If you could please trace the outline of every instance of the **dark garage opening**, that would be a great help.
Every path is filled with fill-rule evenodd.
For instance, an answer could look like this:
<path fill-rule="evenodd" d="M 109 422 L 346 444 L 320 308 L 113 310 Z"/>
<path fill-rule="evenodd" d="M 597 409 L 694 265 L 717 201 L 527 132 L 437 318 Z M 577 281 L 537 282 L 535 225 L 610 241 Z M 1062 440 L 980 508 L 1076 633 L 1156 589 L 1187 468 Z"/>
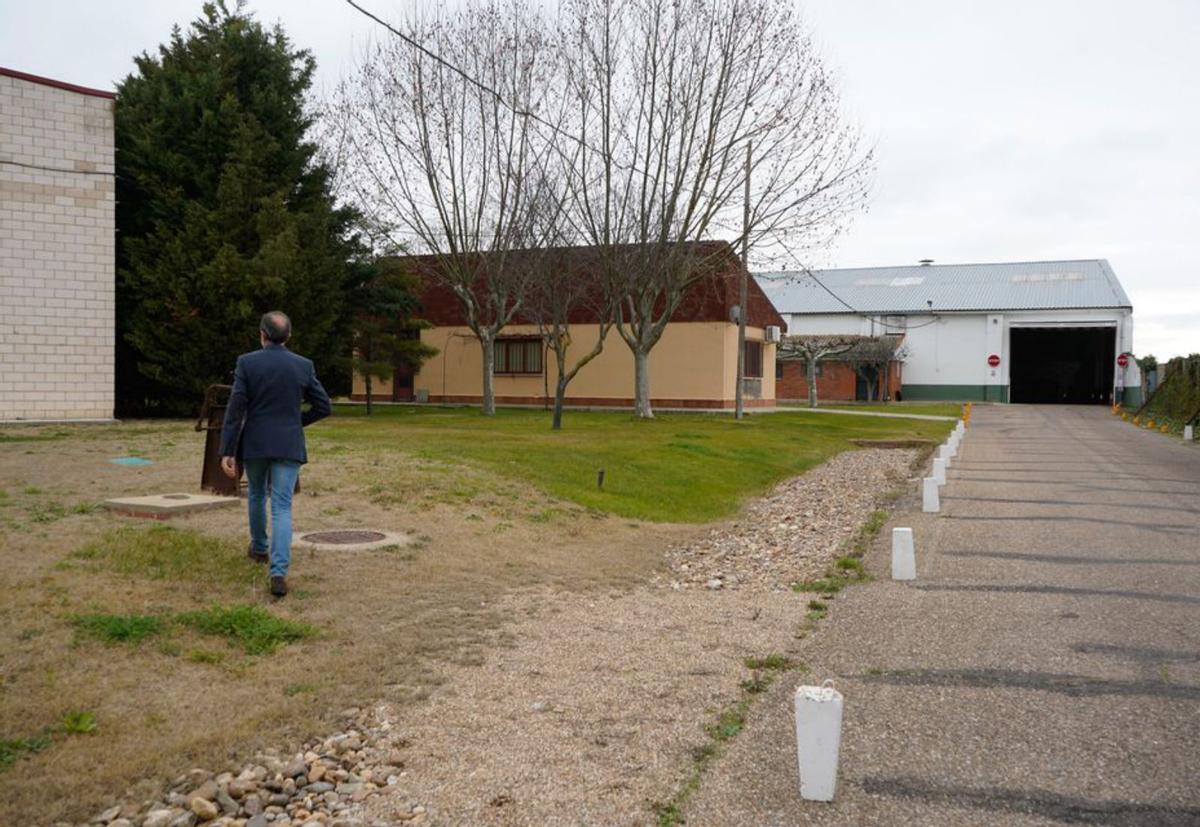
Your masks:
<path fill-rule="evenodd" d="M 1111 404 L 1116 332 L 1112 327 L 1097 328 L 1015 328 L 1010 330 L 1010 401 L 1021 403 Z"/>

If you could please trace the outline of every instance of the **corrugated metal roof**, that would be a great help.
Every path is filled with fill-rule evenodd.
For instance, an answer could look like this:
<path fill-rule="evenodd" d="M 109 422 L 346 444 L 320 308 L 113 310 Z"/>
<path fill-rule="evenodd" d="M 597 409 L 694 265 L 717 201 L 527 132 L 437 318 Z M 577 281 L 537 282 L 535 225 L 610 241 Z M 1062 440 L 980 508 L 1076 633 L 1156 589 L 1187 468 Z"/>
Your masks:
<path fill-rule="evenodd" d="M 842 313 L 855 311 L 876 314 L 929 313 L 931 301 L 933 311 L 978 311 L 1097 308 L 1131 308 L 1131 304 L 1106 259 L 991 263 L 814 270 L 815 277 L 828 288 L 827 292 L 804 271 L 757 272 L 755 276 L 780 313 Z M 840 297 L 853 311 L 828 292 Z"/>

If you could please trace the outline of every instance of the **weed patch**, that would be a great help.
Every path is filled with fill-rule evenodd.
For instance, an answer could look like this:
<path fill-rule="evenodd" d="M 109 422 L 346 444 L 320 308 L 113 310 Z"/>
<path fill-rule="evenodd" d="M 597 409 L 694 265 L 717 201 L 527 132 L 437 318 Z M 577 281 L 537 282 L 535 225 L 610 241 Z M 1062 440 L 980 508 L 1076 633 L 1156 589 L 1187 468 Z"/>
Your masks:
<path fill-rule="evenodd" d="M 110 644 L 123 643 L 138 644 L 145 639 L 161 634 L 165 627 L 163 619 L 157 616 L 137 615 L 89 614 L 91 615 L 77 615 L 71 619 L 77 631 L 82 636 L 100 640 Z"/>
<path fill-rule="evenodd" d="M 844 577 L 836 575 L 830 575 L 816 580 L 802 581 L 793 584 L 793 590 L 797 592 L 809 592 L 821 594 L 835 594 L 845 587 L 849 580 Z"/>
<path fill-rule="evenodd" d="M 64 715 L 61 725 L 63 731 L 68 734 L 90 734 L 96 730 L 97 724 L 95 713 L 85 711 L 71 711 Z"/>
<path fill-rule="evenodd" d="M 220 636 L 241 647 L 247 654 L 256 655 L 273 653 L 281 646 L 307 638 L 316 633 L 312 626 L 280 618 L 257 606 L 244 605 L 230 608 L 215 606 L 205 610 L 177 615 L 178 622 L 203 634 Z"/>
<path fill-rule="evenodd" d="M 744 665 L 748 668 L 754 670 L 785 671 L 791 669 L 794 665 L 793 661 L 785 656 L 777 654 L 769 654 L 763 657 L 749 657 L 744 660 Z"/>
<path fill-rule="evenodd" d="M 52 742 L 50 736 L 46 734 L 42 734 L 35 736 L 18 739 L 0 739 L 0 772 L 13 764 L 21 757 L 39 752 L 49 747 Z"/>
<path fill-rule="evenodd" d="M 254 585 L 261 577 L 261 571 L 246 557 L 244 550 L 229 542 L 208 537 L 196 531 L 165 526 L 153 526 L 148 528 L 123 527 L 109 532 L 97 540 L 86 545 L 73 554 L 77 559 L 97 561 L 105 567 L 124 575 L 145 577 L 153 580 L 214 582 L 232 585 Z"/>

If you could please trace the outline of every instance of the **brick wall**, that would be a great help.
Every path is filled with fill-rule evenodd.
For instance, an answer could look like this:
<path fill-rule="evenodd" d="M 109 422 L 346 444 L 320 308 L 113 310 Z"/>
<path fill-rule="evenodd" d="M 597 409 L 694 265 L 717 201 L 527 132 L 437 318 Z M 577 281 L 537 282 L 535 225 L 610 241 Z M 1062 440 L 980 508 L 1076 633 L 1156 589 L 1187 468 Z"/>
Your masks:
<path fill-rule="evenodd" d="M 112 418 L 114 406 L 115 222 L 113 104 L 111 97 L 85 93 L 0 73 L 0 420 L 31 419 Z"/>
<path fill-rule="evenodd" d="M 817 383 L 817 401 L 855 401 L 857 374 L 849 364 L 832 360 L 820 362 Z M 788 360 L 779 362 L 782 366 L 782 377 L 776 380 L 776 397 L 778 401 L 806 401 L 808 397 L 808 383 L 804 361 Z M 889 367 L 889 383 L 884 395 L 894 400 L 896 391 L 901 388 L 901 366 L 899 362 L 890 362 Z"/>

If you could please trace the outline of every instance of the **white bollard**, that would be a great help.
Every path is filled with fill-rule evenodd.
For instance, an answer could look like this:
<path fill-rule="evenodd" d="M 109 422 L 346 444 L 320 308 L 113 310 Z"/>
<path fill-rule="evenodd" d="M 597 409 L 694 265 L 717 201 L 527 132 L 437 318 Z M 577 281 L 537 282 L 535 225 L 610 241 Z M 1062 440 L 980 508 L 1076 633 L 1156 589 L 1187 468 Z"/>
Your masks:
<path fill-rule="evenodd" d="M 923 512 L 928 513 L 937 513 L 940 509 L 940 505 L 937 482 L 933 477 L 923 478 Z"/>
<path fill-rule="evenodd" d="M 894 528 L 892 538 L 892 580 L 912 580 L 916 579 L 914 542 L 912 528 Z"/>
<path fill-rule="evenodd" d="M 939 447 L 936 455 L 936 459 L 940 459 L 946 461 L 948 464 L 950 457 L 950 449 L 948 444 L 944 444 Z"/>
<path fill-rule="evenodd" d="M 1194 440 L 1194 427 L 1191 425 L 1185 425 L 1183 433 L 1183 440 L 1189 442 Z"/>
<path fill-rule="evenodd" d="M 832 685 L 832 681 L 826 680 L 823 686 L 799 686 L 795 692 L 794 701 L 797 750 L 801 797 L 808 800 L 832 801 L 835 793 L 840 747 L 843 697 Z"/>
<path fill-rule="evenodd" d="M 933 466 L 932 474 L 938 485 L 944 485 L 946 482 L 946 476 L 947 460 L 943 459 L 934 459 L 932 464 Z"/>
<path fill-rule="evenodd" d="M 956 456 L 958 451 L 958 439 L 952 436 L 951 439 L 947 442 L 949 459 Z"/>

